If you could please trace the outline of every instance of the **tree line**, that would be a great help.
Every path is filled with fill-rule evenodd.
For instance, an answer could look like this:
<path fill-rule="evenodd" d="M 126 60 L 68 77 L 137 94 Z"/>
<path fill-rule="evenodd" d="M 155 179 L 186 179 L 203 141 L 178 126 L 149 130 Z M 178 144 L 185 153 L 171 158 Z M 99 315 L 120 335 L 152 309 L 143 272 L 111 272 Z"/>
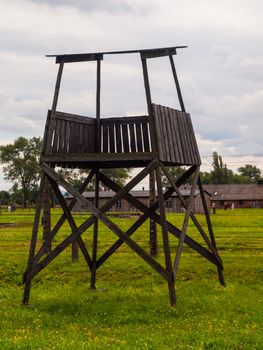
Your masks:
<path fill-rule="evenodd" d="M 0 146 L 0 159 L 5 179 L 13 183 L 9 191 L 0 190 L 0 203 L 4 205 L 15 203 L 24 207 L 35 202 L 37 196 L 40 177 L 40 168 L 39 163 L 42 144 L 42 139 L 38 137 L 29 138 L 19 137 L 11 144 Z M 238 168 L 238 173 L 235 173 L 224 164 L 222 157 L 217 152 L 213 152 L 212 157 L 212 170 L 209 172 L 201 172 L 201 177 L 203 184 L 263 184 L 262 174 L 260 169 L 253 165 L 249 164 Z M 68 171 L 61 168 L 61 172 L 68 181 L 77 188 L 82 184 L 84 179 L 88 175 L 86 170 L 82 170 Z M 104 173 L 119 184 L 123 185 L 130 176 L 130 169 L 104 169 Z M 184 167 L 169 167 L 168 169 L 171 175 L 175 179 L 186 171 Z M 94 190 L 94 185 L 92 182 L 86 190 Z M 164 178 L 164 185 L 168 184 Z"/>

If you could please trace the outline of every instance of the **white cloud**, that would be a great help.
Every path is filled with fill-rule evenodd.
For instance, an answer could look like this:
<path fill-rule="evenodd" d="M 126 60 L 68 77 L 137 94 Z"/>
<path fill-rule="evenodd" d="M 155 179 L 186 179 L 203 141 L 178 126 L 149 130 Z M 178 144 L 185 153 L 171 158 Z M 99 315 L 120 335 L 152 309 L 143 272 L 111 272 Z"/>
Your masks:
<path fill-rule="evenodd" d="M 0 93 L 0 137 L 2 144 L 21 135 L 28 137 L 42 135 L 47 108 L 50 109 L 57 68 L 53 59 L 45 58 L 45 54 L 57 53 L 87 52 L 181 45 L 189 45 L 188 49 L 179 51 L 175 61 L 186 107 L 190 111 L 202 154 L 207 154 L 216 149 L 220 154 L 262 153 L 263 77 L 263 26 L 263 1 L 233 0 L 210 1 L 206 0 L 195 1 L 189 0 L 151 0 L 141 1 L 137 0 L 77 1 L 70 0 L 58 1 L 0 0 L 0 74 L 1 78 Z M 102 115 L 120 115 L 145 113 L 146 107 L 139 56 L 107 57 L 102 63 Z M 69 112 L 94 115 L 95 99 L 95 66 L 91 63 L 76 65 L 66 65 L 62 82 L 61 98 L 59 102 L 59 108 Z M 173 81 L 171 80 L 168 61 L 149 61 L 149 73 L 154 101 L 173 106 L 176 100 Z"/>

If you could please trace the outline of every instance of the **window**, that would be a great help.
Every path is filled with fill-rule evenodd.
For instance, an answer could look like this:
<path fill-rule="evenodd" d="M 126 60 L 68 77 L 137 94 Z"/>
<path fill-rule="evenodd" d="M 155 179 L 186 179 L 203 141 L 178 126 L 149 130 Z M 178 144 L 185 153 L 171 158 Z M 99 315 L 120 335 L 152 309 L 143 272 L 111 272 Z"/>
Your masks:
<path fill-rule="evenodd" d="M 116 208 L 122 208 L 122 200 L 118 200 L 116 203 Z"/>
<path fill-rule="evenodd" d="M 165 207 L 168 208 L 172 208 L 172 199 L 171 198 L 165 201 Z"/>

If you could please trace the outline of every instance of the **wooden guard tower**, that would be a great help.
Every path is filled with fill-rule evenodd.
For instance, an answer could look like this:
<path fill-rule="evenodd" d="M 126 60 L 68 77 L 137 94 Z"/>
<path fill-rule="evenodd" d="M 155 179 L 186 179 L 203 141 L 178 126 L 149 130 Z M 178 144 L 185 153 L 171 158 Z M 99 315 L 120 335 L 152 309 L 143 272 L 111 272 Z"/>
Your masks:
<path fill-rule="evenodd" d="M 62 55 L 55 55 L 57 64 L 59 65 L 52 107 L 48 112 L 44 136 L 44 143 L 40 161 L 42 173 L 39 196 L 37 202 L 27 269 L 24 274 L 25 289 L 23 303 L 28 304 L 32 279 L 64 250 L 71 244 L 78 245 L 86 261 L 91 274 L 91 288 L 95 289 L 96 271 L 124 242 L 167 281 L 171 306 L 176 304 L 175 283 L 180 258 L 184 243 L 216 266 L 220 283 L 224 285 L 222 261 L 217 251 L 216 244 L 199 174 L 199 170 L 201 162 L 190 116 L 185 110 L 173 58 L 173 57 L 182 46 L 155 49 Z M 117 118 L 100 118 L 101 63 L 106 55 L 131 54 L 140 54 L 148 111 L 148 115 Z M 96 61 L 97 67 L 96 100 L 96 119 L 57 111 L 57 104 L 64 65 L 71 62 L 76 62 Z M 151 95 L 147 66 L 147 60 L 167 56 L 170 65 L 180 106 L 180 110 L 154 104 Z M 131 237 L 147 219 L 161 226 L 165 267 L 149 254 L 137 243 Z M 63 210 L 63 215 L 48 233 L 40 249 L 36 253 L 36 246 L 41 212 L 43 208 L 44 221 L 48 221 L 49 210 L 45 207 L 47 188 L 51 186 Z M 119 199 L 125 199 L 142 213 L 135 223 L 125 232 L 105 214 Z M 164 202 L 169 199 L 175 191 L 185 209 L 185 216 L 181 229 L 167 221 Z M 152 184 L 156 183 L 157 199 L 150 201 L 149 207 L 129 193 L 142 179 L 151 174 Z M 120 168 L 123 167 L 144 168 L 122 188 L 99 170 L 106 168 Z M 56 166 L 64 168 L 90 169 L 89 174 L 79 190 L 70 185 L 56 170 Z M 99 257 L 97 256 L 98 226 L 99 219 L 118 236 L 116 242 Z M 201 195 L 207 224 L 203 229 L 192 211 L 192 206 L 195 190 L 198 186 Z M 84 203 L 92 214 L 78 227 L 71 213 L 76 201 Z M 54 237 L 66 220 L 69 224 L 71 229 L 67 237 L 52 250 L 50 246 Z M 99 208 L 99 186 L 100 182 L 117 193 Z M 206 244 L 202 245 L 186 234 L 190 217 Z M 169 175 L 166 166 L 182 166 L 189 166 L 184 175 L 175 180 Z M 81 195 L 92 179 L 95 179 L 95 194 L 94 205 Z M 179 188 L 191 176 L 192 182 L 189 200 L 183 199 Z M 92 247 L 86 247 L 81 235 L 93 224 L 93 240 Z M 179 239 L 174 261 L 172 261 L 169 240 L 169 233 Z M 67 205 L 61 191 L 61 186 L 73 196 L 71 203 Z M 166 176 L 170 186 L 163 191 L 161 173 Z"/>

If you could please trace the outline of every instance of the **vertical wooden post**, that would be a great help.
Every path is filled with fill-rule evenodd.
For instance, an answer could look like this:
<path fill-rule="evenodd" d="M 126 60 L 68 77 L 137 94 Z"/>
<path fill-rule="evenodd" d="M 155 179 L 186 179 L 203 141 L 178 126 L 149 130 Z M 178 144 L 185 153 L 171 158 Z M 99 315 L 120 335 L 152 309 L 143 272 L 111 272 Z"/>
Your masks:
<path fill-rule="evenodd" d="M 168 286 L 171 306 L 174 306 L 176 303 L 176 298 L 174 282 L 174 276 L 173 272 L 171 256 L 169 240 L 168 233 L 168 228 L 167 224 L 166 217 L 164 202 L 162 186 L 161 177 L 160 167 L 157 167 L 155 171 L 156 175 L 157 187 L 158 198 L 160 213 L 162 232 L 163 242 L 165 261 L 166 269 L 170 274 L 170 280 L 168 280 Z"/>
<path fill-rule="evenodd" d="M 176 71 L 174 63 L 173 56 L 171 55 L 169 55 L 170 62 L 175 84 L 177 92 L 178 98 L 181 108 L 182 111 L 185 112 L 185 108 L 184 104 L 180 87 Z"/>
<path fill-rule="evenodd" d="M 48 241 L 49 241 L 49 243 L 46 247 L 45 249 L 45 253 L 49 253 L 51 250 L 51 242 L 49 238 L 50 238 L 51 230 L 51 215 L 50 211 L 51 207 L 51 189 L 47 178 L 45 175 L 44 179 L 43 198 L 43 216 L 42 220 L 43 230 L 43 244 Z"/>
<path fill-rule="evenodd" d="M 216 251 L 217 251 L 217 248 L 212 225 L 209 212 L 205 198 L 205 196 L 201 180 L 200 175 L 198 178 L 198 184 L 200 192 L 203 205 L 206 218 L 207 225 L 211 241 Z M 226 285 L 225 282 L 222 269 L 220 266 L 217 266 L 218 277 L 221 285 L 225 286 Z"/>
<path fill-rule="evenodd" d="M 33 266 L 33 263 L 34 259 L 37 240 L 38 231 L 41 213 L 44 185 L 44 174 L 42 174 L 40 185 L 40 187 L 38 197 L 36 202 L 36 206 L 34 220 L 32 231 L 32 235 L 31 240 L 29 254 L 27 268 L 27 273 L 30 273 Z M 27 281 L 27 277 L 28 276 L 24 275 L 24 279 L 25 283 L 24 293 L 22 303 L 26 306 L 29 302 L 30 293 L 31 285 L 31 280 Z"/>
<path fill-rule="evenodd" d="M 101 82 L 101 61 L 97 59 L 97 75 L 96 98 L 96 152 L 99 153 L 101 148 L 101 140 L 100 117 L 100 104 Z M 97 257 L 97 253 L 98 231 L 98 219 L 96 218 L 94 224 L 93 229 L 93 233 L 92 256 L 91 276 L 90 289 L 96 289 L 96 279 Z M 95 207 L 98 208 L 99 204 L 99 169 L 96 169 L 95 178 Z"/>
<path fill-rule="evenodd" d="M 149 119 L 149 123 L 152 149 L 155 153 L 157 149 L 155 130 L 153 114 L 152 109 L 152 104 L 150 87 L 146 59 L 141 56 L 144 82 L 146 97 L 148 111 Z M 156 224 L 154 220 L 150 218 L 149 230 L 150 230 L 150 255 L 156 255 L 158 254 L 157 231 Z M 150 207 L 155 201 L 155 180 L 154 171 L 149 176 L 149 201 Z"/>
<path fill-rule="evenodd" d="M 152 219 L 150 219 L 150 255 L 155 256 L 158 254 L 158 248 L 157 233 L 156 222 Z M 150 181 L 149 182 L 149 206 L 152 207 L 156 200 L 155 189 L 155 176 L 154 172 L 151 172 L 149 176 Z"/>

